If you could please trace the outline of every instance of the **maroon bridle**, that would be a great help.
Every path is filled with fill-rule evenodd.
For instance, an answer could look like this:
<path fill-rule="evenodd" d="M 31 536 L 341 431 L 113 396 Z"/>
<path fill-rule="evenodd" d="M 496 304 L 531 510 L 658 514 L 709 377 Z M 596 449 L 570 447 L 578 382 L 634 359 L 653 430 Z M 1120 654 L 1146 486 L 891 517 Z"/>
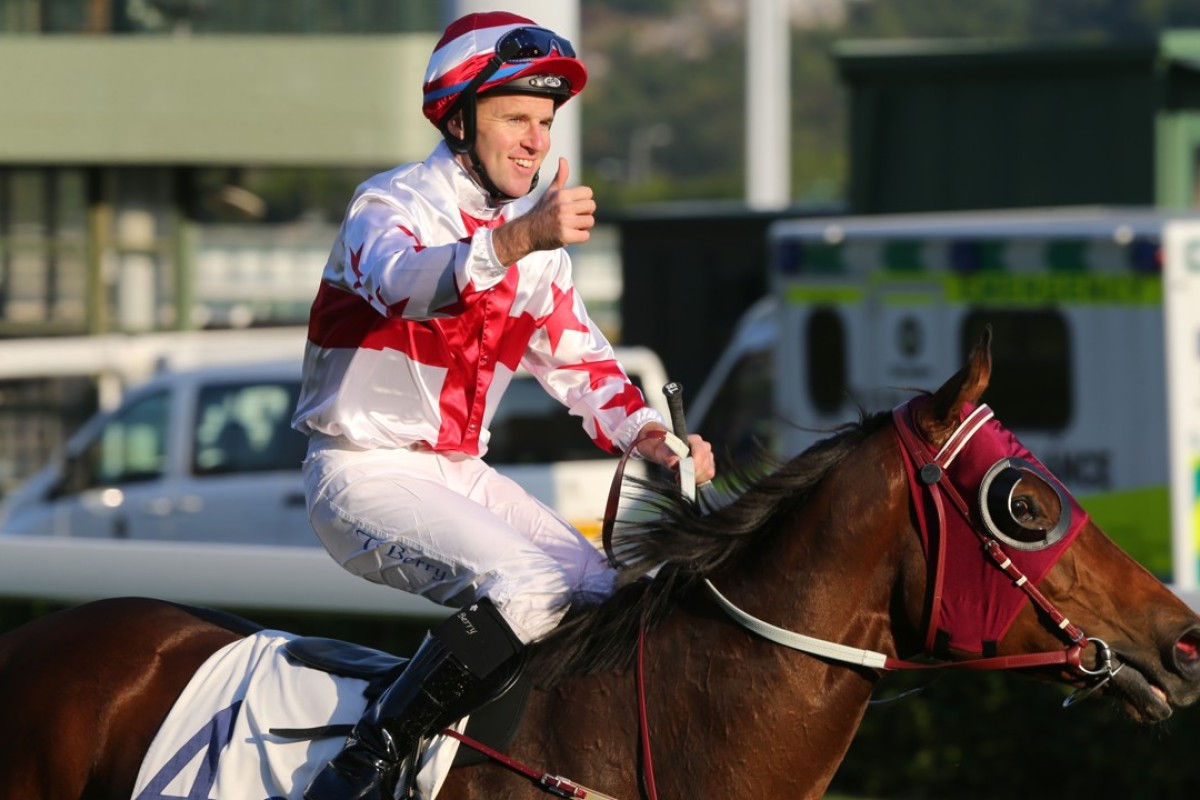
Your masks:
<path fill-rule="evenodd" d="M 1081 628 L 1075 625 L 1030 581 L 997 540 L 978 524 L 976 515 L 949 474 L 950 463 L 959 456 L 993 414 L 986 405 L 977 406 L 958 425 L 944 445 L 935 451 L 918 433 L 914 419 L 914 404 L 928 400 L 923 396 L 893 409 L 892 415 L 909 479 L 913 507 L 917 514 L 923 539 L 929 543 L 945 535 L 948 529 L 947 500 L 977 539 L 981 549 L 991 563 L 1042 612 L 1052 631 L 1065 638 L 1065 650 L 979 658 L 952 664 L 974 669 L 1002 669 L 1063 664 L 1087 676 L 1113 674 L 1111 651 L 1101 640 L 1090 640 Z M 933 564 L 930 597 L 931 616 L 926 637 L 927 650 L 932 644 L 945 566 L 941 559 L 945 548 L 932 548 L 937 550 L 937 563 Z M 1100 651 L 1100 667 L 1094 671 L 1082 665 L 1082 651 L 1093 641 Z"/>

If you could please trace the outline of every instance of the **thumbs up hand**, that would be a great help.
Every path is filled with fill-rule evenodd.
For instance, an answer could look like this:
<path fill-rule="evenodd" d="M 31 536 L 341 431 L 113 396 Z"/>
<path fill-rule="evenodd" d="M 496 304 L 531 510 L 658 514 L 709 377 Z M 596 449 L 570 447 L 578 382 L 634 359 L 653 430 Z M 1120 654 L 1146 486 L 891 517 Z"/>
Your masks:
<path fill-rule="evenodd" d="M 591 188 L 586 186 L 568 187 L 569 167 L 567 160 L 560 157 L 558 168 L 553 180 L 536 204 L 525 214 L 497 229 L 493 237 L 493 246 L 501 263 L 510 264 L 534 251 L 555 249 L 568 245 L 586 242 L 595 223 L 594 215 L 596 208 Z"/>

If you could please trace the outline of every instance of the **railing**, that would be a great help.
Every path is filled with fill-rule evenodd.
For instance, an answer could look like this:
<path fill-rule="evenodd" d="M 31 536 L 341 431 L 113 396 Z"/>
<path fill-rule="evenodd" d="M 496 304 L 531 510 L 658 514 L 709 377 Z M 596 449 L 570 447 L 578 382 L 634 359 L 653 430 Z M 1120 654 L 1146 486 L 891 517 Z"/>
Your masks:
<path fill-rule="evenodd" d="M 232 608 L 353 613 L 359 615 L 381 615 L 410 620 L 432 620 L 448 614 L 448 610 L 408 593 L 370 583 L 343 570 L 319 547 L 297 547 L 130 541 L 78 538 L 0 537 L 0 597 L 29 598 L 76 602 L 115 596 L 146 596 L 193 604 Z"/>

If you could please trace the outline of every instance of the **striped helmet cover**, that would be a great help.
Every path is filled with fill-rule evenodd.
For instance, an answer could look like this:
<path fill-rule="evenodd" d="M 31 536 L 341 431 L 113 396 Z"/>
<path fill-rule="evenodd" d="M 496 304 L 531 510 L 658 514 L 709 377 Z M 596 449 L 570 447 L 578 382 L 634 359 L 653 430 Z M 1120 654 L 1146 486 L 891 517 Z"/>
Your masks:
<path fill-rule="evenodd" d="M 511 30 L 523 27 L 539 27 L 532 20 L 507 12 L 481 12 L 467 15 L 450 24 L 435 47 L 428 63 L 423 90 L 423 113 L 435 126 L 439 126 L 461 92 L 495 55 L 498 41 Z M 480 93 L 527 74 L 551 74 L 563 77 L 570 83 L 570 95 L 574 96 L 584 87 L 588 74 L 582 62 L 575 58 L 553 53 L 547 56 L 503 66 L 478 89 Z"/>

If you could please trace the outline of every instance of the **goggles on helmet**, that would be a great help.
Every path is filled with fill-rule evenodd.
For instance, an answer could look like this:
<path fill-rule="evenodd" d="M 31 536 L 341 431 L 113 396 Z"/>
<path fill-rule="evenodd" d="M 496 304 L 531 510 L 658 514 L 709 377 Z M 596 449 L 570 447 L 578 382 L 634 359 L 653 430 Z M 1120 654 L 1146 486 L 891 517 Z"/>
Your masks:
<path fill-rule="evenodd" d="M 573 59 L 576 55 L 570 42 L 549 29 L 538 27 L 522 27 L 511 30 L 499 39 L 496 46 L 496 57 L 503 63 L 526 61 L 550 55 L 556 51 L 563 56 Z"/>

